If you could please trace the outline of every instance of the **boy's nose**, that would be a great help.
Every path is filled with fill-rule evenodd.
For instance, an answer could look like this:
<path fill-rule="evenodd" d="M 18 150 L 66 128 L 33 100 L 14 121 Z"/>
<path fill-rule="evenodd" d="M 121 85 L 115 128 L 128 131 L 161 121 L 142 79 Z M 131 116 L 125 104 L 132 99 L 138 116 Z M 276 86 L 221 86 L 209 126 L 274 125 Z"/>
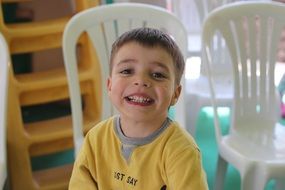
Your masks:
<path fill-rule="evenodd" d="M 150 82 L 148 80 L 140 78 L 139 78 L 134 81 L 134 85 L 138 86 L 149 87 L 151 86 Z"/>
<path fill-rule="evenodd" d="M 148 83 L 144 83 L 136 82 L 133 84 L 137 85 L 141 85 L 145 87 L 150 87 L 150 84 Z"/>

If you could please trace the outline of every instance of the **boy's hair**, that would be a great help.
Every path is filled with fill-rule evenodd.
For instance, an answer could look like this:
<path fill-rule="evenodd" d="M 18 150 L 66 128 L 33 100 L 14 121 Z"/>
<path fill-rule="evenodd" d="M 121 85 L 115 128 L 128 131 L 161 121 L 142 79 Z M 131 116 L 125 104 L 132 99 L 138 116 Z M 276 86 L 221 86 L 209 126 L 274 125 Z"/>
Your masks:
<path fill-rule="evenodd" d="M 184 71 L 185 64 L 183 56 L 179 48 L 172 38 L 167 34 L 161 31 L 161 30 L 150 28 L 137 28 L 124 33 L 113 43 L 111 52 L 110 61 L 110 72 L 112 72 L 112 69 L 113 59 L 115 55 L 122 46 L 129 42 L 133 41 L 139 43 L 139 44 L 144 46 L 153 47 L 158 46 L 162 48 L 171 55 L 172 58 L 174 63 L 175 73 L 175 82 L 178 86 L 180 83 L 181 78 Z"/>

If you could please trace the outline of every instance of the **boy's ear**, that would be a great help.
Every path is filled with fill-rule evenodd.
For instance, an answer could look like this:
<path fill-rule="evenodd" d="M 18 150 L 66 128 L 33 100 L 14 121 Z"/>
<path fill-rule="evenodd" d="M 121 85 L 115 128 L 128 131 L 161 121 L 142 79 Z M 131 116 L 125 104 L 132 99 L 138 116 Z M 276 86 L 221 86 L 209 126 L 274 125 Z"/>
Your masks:
<path fill-rule="evenodd" d="M 179 97 L 182 89 L 182 87 L 183 86 L 180 85 L 176 86 L 176 88 L 172 97 L 171 104 L 171 106 L 175 105 L 178 100 Z"/>
<path fill-rule="evenodd" d="M 108 77 L 107 82 L 107 89 L 109 93 L 111 90 L 112 83 L 111 78 L 112 77 Z"/>

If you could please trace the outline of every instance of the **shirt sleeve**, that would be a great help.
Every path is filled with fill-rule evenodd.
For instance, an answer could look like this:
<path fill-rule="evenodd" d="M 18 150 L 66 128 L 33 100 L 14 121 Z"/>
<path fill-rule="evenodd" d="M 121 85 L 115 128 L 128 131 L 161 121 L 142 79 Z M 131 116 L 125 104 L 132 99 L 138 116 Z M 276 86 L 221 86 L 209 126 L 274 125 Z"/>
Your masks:
<path fill-rule="evenodd" d="M 98 190 L 94 172 L 95 172 L 95 164 L 94 166 L 95 161 L 92 161 L 93 156 L 92 156 L 91 152 L 91 147 L 89 143 L 88 137 L 86 137 L 83 145 L 78 156 L 77 157 L 75 161 L 71 177 L 69 184 L 69 190 L 76 190 L 80 189 L 89 190 Z"/>
<path fill-rule="evenodd" d="M 188 148 L 176 155 L 173 155 L 172 159 L 169 163 L 169 165 L 166 170 L 168 178 L 169 183 L 168 185 L 170 190 L 208 190 L 208 187 L 205 173 L 202 166 L 201 157 L 200 152 L 198 148 L 190 147 L 192 148 Z"/>

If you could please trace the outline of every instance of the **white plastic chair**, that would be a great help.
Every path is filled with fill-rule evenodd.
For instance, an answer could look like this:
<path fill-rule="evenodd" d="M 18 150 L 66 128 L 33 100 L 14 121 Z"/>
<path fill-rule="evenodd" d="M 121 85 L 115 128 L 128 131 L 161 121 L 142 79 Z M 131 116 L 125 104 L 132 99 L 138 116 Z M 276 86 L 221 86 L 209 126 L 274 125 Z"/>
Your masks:
<path fill-rule="evenodd" d="M 222 5 L 234 1 L 232 0 L 167 0 L 169 5 L 171 8 L 172 12 L 178 16 L 186 27 L 188 34 L 188 55 L 189 57 L 194 56 L 200 56 L 201 58 L 201 31 L 202 25 L 204 20 L 211 11 L 218 7 Z"/>
<path fill-rule="evenodd" d="M 202 107 L 209 106 L 211 105 L 209 86 L 206 71 L 205 73 L 204 58 L 201 49 L 201 34 L 203 21 L 211 11 L 227 3 L 233 2 L 233 0 L 171 0 L 173 12 L 180 18 L 186 27 L 188 32 L 188 58 L 200 57 L 201 62 L 199 63 L 199 59 L 194 63 L 193 61 L 187 62 L 186 68 L 191 65 L 190 69 L 186 69 L 186 91 L 185 95 L 186 111 L 187 115 L 186 120 L 187 130 L 195 137 L 197 120 L 200 111 Z M 220 106 L 229 106 L 232 100 L 232 91 L 230 78 L 231 78 L 229 58 L 227 53 L 225 50 L 225 45 L 218 34 L 215 38 L 214 52 L 215 50 L 215 63 L 216 65 L 214 74 L 220 77 L 216 79 L 220 83 L 218 87 L 219 89 L 217 99 Z M 198 79 L 195 77 L 191 77 L 193 72 L 199 72 L 200 63 L 201 63 L 200 71 Z M 191 70 L 192 67 L 198 70 Z"/>
<path fill-rule="evenodd" d="M 1 190 L 4 186 L 7 176 L 7 160 L 6 155 L 7 157 L 7 151 L 6 146 L 7 148 L 6 137 L 6 121 L 7 103 L 8 83 L 8 71 L 9 55 L 6 41 L 2 34 L 0 32 L 0 188 Z"/>
<path fill-rule="evenodd" d="M 267 182 L 271 179 L 275 179 L 279 181 L 279 185 L 284 185 L 285 175 L 285 127 L 278 123 L 279 113 L 279 103 L 276 94 L 276 88 L 274 82 L 277 50 L 282 30 L 285 25 L 285 5 L 280 3 L 256 1 L 250 2 L 243 2 L 226 5 L 217 9 L 210 13 L 203 26 L 203 39 L 204 49 L 206 53 L 210 87 L 214 112 L 215 134 L 219 152 L 216 177 L 215 190 L 222 190 L 227 167 L 228 163 L 232 164 L 240 172 L 242 185 L 241 186 L 243 190 L 263 190 Z M 230 129 L 229 134 L 222 134 L 217 111 L 217 97 L 212 72 L 215 66 L 212 59 L 211 46 L 213 37 L 216 32 L 220 32 L 225 39 L 232 61 L 234 92 L 234 98 L 232 104 L 232 109 Z"/>
<path fill-rule="evenodd" d="M 176 16 L 165 10 L 165 9 L 150 5 L 135 3 L 120 3 L 116 4 L 113 4 L 98 6 L 82 12 L 70 19 L 64 31 L 63 38 L 63 53 L 65 66 L 68 80 L 72 112 L 72 118 L 74 133 L 75 150 L 76 154 L 80 148 L 83 140 L 82 123 L 82 115 L 79 83 L 77 71 L 76 44 L 80 35 L 86 31 L 94 45 L 100 64 L 102 70 L 97 72 L 101 73 L 102 79 L 103 115 L 102 120 L 114 114 L 113 109 L 108 99 L 106 87 L 107 78 L 109 74 L 109 57 L 112 44 L 119 35 L 133 28 L 142 27 L 149 27 L 158 28 L 165 31 L 171 35 L 177 43 L 184 55 L 186 55 L 187 49 L 187 32 L 183 25 Z M 180 123 L 182 127 L 185 126 L 184 90 L 182 93 L 175 107 L 175 119 Z M 182 84 L 184 87 L 184 76 L 182 76 Z"/>

